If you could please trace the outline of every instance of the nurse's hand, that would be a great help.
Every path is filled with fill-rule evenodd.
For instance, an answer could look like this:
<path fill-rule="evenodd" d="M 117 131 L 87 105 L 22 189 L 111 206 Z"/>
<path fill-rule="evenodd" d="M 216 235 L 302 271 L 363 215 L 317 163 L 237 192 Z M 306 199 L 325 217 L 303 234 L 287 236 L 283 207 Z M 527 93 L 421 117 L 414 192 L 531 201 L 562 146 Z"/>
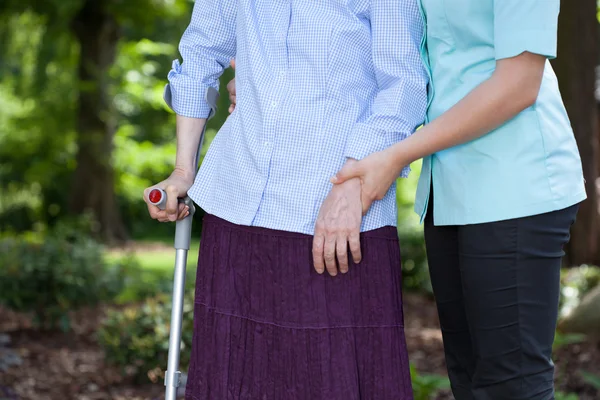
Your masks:
<path fill-rule="evenodd" d="M 229 107 L 228 111 L 230 114 L 234 111 L 236 104 L 236 91 L 235 76 L 227 85 L 227 90 L 229 94 L 229 98 L 231 103 Z M 235 69 L 235 61 L 233 58 L 231 61 L 231 67 L 234 71 Z"/>
<path fill-rule="evenodd" d="M 361 183 L 361 195 L 362 211 L 365 215 L 374 201 L 383 199 L 400 174 L 406 164 L 402 165 L 395 156 L 396 152 L 391 148 L 372 154 L 357 162 L 350 164 L 347 163 L 335 176 L 331 178 L 331 182 L 337 185 L 358 177 Z"/>

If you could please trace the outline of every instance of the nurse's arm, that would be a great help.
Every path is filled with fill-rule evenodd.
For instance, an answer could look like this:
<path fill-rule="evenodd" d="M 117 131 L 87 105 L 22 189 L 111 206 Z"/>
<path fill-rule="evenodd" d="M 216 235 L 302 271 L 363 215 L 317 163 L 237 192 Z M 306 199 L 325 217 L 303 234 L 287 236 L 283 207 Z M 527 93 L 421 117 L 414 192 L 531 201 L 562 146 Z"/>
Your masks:
<path fill-rule="evenodd" d="M 396 144 L 390 148 L 389 156 L 393 158 L 392 162 L 396 169 L 400 170 L 405 166 L 423 157 L 434 153 L 481 137 L 515 117 L 521 112 L 535 104 L 540 88 L 547 58 L 541 55 L 525 52 L 515 57 L 498 60 L 496 70 L 490 78 L 482 83 L 449 110 L 401 142 Z"/>
<path fill-rule="evenodd" d="M 498 60 L 496 70 L 490 78 L 482 83 L 449 110 L 405 139 L 378 153 L 371 155 L 352 165 L 345 165 L 332 179 L 333 183 L 338 184 L 355 177 L 361 179 L 363 194 L 363 208 L 368 209 L 373 201 L 381 199 L 396 179 L 402 169 L 414 161 L 431 154 L 481 137 L 513 118 L 521 112 L 535 103 L 539 92 L 547 57 L 526 52 L 514 57 Z"/>

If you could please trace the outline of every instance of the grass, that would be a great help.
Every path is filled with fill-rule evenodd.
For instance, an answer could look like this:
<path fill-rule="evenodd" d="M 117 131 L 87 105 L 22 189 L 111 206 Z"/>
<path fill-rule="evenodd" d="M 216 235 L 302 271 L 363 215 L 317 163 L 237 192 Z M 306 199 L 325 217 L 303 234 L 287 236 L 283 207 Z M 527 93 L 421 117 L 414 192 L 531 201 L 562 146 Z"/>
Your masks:
<path fill-rule="evenodd" d="M 132 256 L 136 259 L 140 267 L 145 270 L 163 271 L 166 270 L 170 271 L 173 269 L 175 260 L 175 250 L 173 247 L 171 238 L 167 239 L 154 239 L 150 240 L 144 239 L 140 240 L 136 240 L 132 250 L 128 251 L 118 250 L 109 250 L 106 256 L 108 261 L 117 261 L 121 260 L 125 257 Z M 193 243 L 188 251 L 187 268 L 195 267 L 197 263 L 199 248 L 199 243 Z"/>
<path fill-rule="evenodd" d="M 139 301 L 162 292 L 171 293 L 175 259 L 175 250 L 172 245 L 172 238 L 168 239 L 146 239 L 136 240 L 134 245 L 125 250 L 118 249 L 108 250 L 105 256 L 108 263 L 119 263 L 127 266 L 130 271 L 127 275 L 127 280 L 124 291 L 117 297 L 116 302 L 122 304 Z M 186 267 L 186 287 L 190 288 L 194 286 L 199 247 L 199 243 L 196 242 L 190 246 Z"/>

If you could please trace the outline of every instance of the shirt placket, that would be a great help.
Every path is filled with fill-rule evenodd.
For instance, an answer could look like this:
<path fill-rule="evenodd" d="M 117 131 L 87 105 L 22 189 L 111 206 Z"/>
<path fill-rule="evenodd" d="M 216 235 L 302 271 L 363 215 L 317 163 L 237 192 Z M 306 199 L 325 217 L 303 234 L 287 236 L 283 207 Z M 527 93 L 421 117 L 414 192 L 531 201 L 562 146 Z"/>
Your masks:
<path fill-rule="evenodd" d="M 261 171 L 263 187 L 263 191 L 253 219 L 252 225 L 262 222 L 263 218 L 269 218 L 261 212 L 262 205 L 270 200 L 265 194 L 268 185 L 272 158 L 274 153 L 278 122 L 282 118 L 283 108 L 283 102 L 285 98 L 285 90 L 287 85 L 288 57 L 287 43 L 290 21 L 291 7 L 290 0 L 273 0 L 273 18 L 273 37 L 269 38 L 272 52 L 269 72 L 271 76 L 268 93 L 264 104 L 266 105 L 263 116 L 263 129 L 260 135 L 261 157 Z"/>
<path fill-rule="evenodd" d="M 265 128 L 262 134 L 264 151 L 266 155 L 264 168 L 267 180 L 277 132 L 277 123 L 280 118 L 283 111 L 283 105 L 285 90 L 287 82 L 288 60 L 288 55 L 287 42 L 290 22 L 291 6 L 291 0 L 278 0 L 277 10 L 274 16 L 275 37 L 273 39 L 273 43 L 275 51 L 274 62 L 272 66 L 272 72 L 274 76 L 269 95 L 268 111 L 266 115 Z"/>

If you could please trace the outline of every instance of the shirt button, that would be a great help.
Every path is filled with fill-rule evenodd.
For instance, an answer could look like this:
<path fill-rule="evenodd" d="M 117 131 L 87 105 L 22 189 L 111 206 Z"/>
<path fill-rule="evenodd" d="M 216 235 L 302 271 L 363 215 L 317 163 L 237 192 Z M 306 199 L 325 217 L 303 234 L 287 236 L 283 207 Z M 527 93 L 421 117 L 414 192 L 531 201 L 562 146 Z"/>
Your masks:
<path fill-rule="evenodd" d="M 273 108 L 277 107 L 277 102 L 276 101 L 272 101 L 271 105 Z"/>
<path fill-rule="evenodd" d="M 280 73 L 280 77 L 284 77 L 286 74 L 286 72 L 285 71 L 281 71 Z"/>
<path fill-rule="evenodd" d="M 269 147 L 271 143 L 267 141 L 263 143 L 265 144 L 264 145 L 268 147 L 268 145 Z"/>

